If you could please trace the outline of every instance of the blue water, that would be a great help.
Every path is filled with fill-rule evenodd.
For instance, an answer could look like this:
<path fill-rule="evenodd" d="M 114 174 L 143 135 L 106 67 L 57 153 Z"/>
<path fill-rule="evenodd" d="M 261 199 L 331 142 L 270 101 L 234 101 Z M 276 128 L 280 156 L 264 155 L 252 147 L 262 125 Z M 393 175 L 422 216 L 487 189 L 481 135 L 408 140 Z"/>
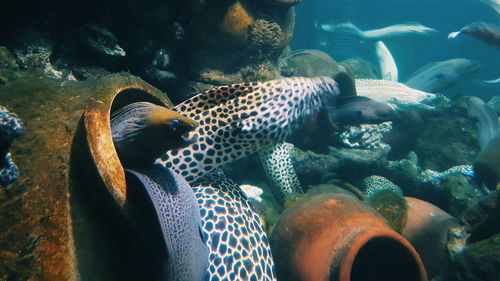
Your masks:
<path fill-rule="evenodd" d="M 292 49 L 320 49 L 331 54 L 333 46 L 321 47 L 317 39 L 318 33 L 314 26 L 314 21 L 325 22 L 339 22 L 350 21 L 363 30 L 379 28 L 394 24 L 413 21 L 438 30 L 439 34 L 389 40 L 385 43 L 391 51 L 398 66 L 400 81 L 404 81 L 415 71 L 420 67 L 428 63 L 461 57 L 480 61 L 482 68 L 472 79 L 450 90 L 450 94 L 471 94 L 487 98 L 491 95 L 500 95 L 500 85 L 485 85 L 477 80 L 484 79 L 495 79 L 500 77 L 500 50 L 483 42 L 467 36 L 462 36 L 452 40 L 447 39 L 448 33 L 458 30 L 465 25 L 478 21 L 500 24 L 500 16 L 492 9 L 478 0 L 461 0 L 457 1 L 445 0 L 436 1 L 430 0 L 417 1 L 387 0 L 372 1 L 368 0 L 351 1 L 339 0 L 319 0 L 315 1 L 302 1 L 296 8 L 296 26 L 294 36 L 291 43 Z"/>

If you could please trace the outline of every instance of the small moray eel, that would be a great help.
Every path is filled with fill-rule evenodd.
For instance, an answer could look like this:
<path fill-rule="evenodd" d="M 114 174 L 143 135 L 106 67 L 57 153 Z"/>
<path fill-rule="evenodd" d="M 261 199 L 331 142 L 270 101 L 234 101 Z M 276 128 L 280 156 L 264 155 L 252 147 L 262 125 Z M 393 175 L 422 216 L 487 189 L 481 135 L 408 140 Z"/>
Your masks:
<path fill-rule="evenodd" d="M 291 156 L 294 146 L 290 143 L 283 142 L 263 151 L 259 152 L 259 155 L 267 177 L 273 186 L 278 188 L 278 194 L 281 200 L 284 201 L 286 197 L 291 195 L 294 193 L 303 193 L 303 191 L 293 165 Z"/>
<path fill-rule="evenodd" d="M 137 164 L 142 164 L 148 162 L 152 163 L 163 154 L 166 149 L 176 149 L 186 146 L 195 140 L 187 137 L 188 132 L 196 127 L 196 122 L 170 109 L 147 102 L 136 102 L 123 107 L 112 113 L 111 118 L 111 127 L 114 144 L 121 161 L 127 166 Z"/>
<path fill-rule="evenodd" d="M 149 200 L 155 211 L 157 220 L 162 232 L 167 252 L 166 259 L 163 263 L 161 280 L 177 281 L 186 280 L 205 280 L 208 266 L 208 249 L 201 231 L 201 219 L 196 198 L 191 187 L 181 176 L 159 164 L 154 163 L 155 159 L 167 149 L 177 149 L 192 143 L 192 139 L 187 138 L 185 134 L 195 128 L 196 122 L 170 109 L 146 102 L 138 102 L 127 105 L 112 113 L 111 125 L 113 140 L 119 156 L 126 169 L 127 181 L 128 188 L 137 188 L 146 190 Z"/>
<path fill-rule="evenodd" d="M 19 177 L 19 170 L 13 161 L 9 150 L 13 141 L 20 136 L 24 134 L 25 130 L 25 123 L 19 118 L 17 114 L 11 112 L 6 108 L 0 105 L 0 185 L 5 186 L 15 182 Z"/>
<path fill-rule="evenodd" d="M 202 225 L 210 251 L 209 264 L 210 280 L 276 280 L 274 268 L 267 237 L 260 219 L 246 196 L 236 184 L 216 173 L 209 174 L 217 168 L 243 157 L 270 147 L 281 142 L 295 130 L 307 117 L 320 111 L 327 102 L 339 95 L 338 84 L 332 78 L 326 77 L 309 78 L 299 77 L 247 84 L 239 84 L 221 87 L 204 92 L 172 108 L 196 121 L 199 125 L 189 136 L 198 140 L 184 148 L 167 151 L 157 162 L 183 176 L 194 188 L 202 216 Z"/>

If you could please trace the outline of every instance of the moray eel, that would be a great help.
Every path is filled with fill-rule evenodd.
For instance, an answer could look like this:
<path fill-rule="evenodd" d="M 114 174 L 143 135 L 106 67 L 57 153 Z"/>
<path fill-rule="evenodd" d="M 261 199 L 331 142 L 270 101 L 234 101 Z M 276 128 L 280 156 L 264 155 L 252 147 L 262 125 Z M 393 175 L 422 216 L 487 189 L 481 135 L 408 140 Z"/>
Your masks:
<path fill-rule="evenodd" d="M 401 110 L 428 109 L 432 109 L 434 107 L 424 104 L 437 98 L 435 94 L 425 92 L 411 88 L 401 83 L 393 81 L 373 79 L 355 79 L 356 89 L 359 96 L 364 96 L 381 103 L 385 103 L 396 109 Z"/>
<path fill-rule="evenodd" d="M 240 84 L 225 86 L 210 90 L 189 99 L 173 108 L 175 110 L 198 122 L 199 126 L 190 134 L 191 139 L 197 137 L 198 141 L 182 149 L 175 149 L 167 151 L 158 161 L 168 168 L 173 168 L 175 172 L 185 177 L 188 182 L 207 174 L 221 166 L 276 144 L 288 137 L 301 123 L 304 118 L 320 111 L 323 106 L 339 95 L 338 84 L 332 79 L 328 77 L 310 78 L 298 77 L 247 84 Z"/>
<path fill-rule="evenodd" d="M 11 112 L 6 108 L 0 105 L 0 176 L 0 185 L 5 186 L 14 182 L 19 178 L 19 171 L 17 167 L 13 161 L 9 150 L 13 141 L 20 136 L 24 134 L 25 128 L 25 123 L 19 118 L 17 114 Z"/>
<path fill-rule="evenodd" d="M 202 216 L 203 231 L 207 236 L 207 242 L 210 249 L 209 268 L 210 280 L 276 280 L 272 258 L 267 237 L 261 222 L 253 207 L 239 187 L 219 174 L 208 174 L 217 168 L 243 157 L 270 147 L 282 141 L 294 131 L 305 118 L 320 111 L 324 104 L 339 95 L 338 83 L 328 77 L 308 78 L 295 77 L 263 82 L 259 82 L 226 86 L 206 91 L 172 108 L 196 121 L 199 125 L 189 136 L 197 138 L 196 142 L 182 149 L 169 150 L 157 161 L 181 175 L 194 186 Z"/>
<path fill-rule="evenodd" d="M 196 122 L 186 117 L 164 107 L 147 102 L 136 102 L 119 109 L 112 113 L 111 118 L 111 127 L 114 144 L 121 161 L 127 166 L 148 162 L 152 163 L 165 152 L 165 148 L 172 149 L 177 149 L 193 142 L 195 139 L 189 139 L 185 134 L 196 127 Z"/>
<path fill-rule="evenodd" d="M 271 182 L 272 185 L 278 189 L 279 198 L 283 201 L 285 201 L 286 197 L 296 193 L 304 193 L 292 163 L 291 155 L 293 151 L 294 146 L 290 143 L 283 142 L 265 150 L 258 152 L 267 177 Z"/>
<path fill-rule="evenodd" d="M 161 280 L 177 281 L 186 280 L 205 280 L 208 266 L 208 249 L 201 231 L 201 219 L 196 198 L 191 187 L 181 176 L 159 164 L 154 163 L 155 159 L 167 149 L 176 149 L 191 144 L 193 140 L 183 136 L 195 128 L 196 122 L 178 113 L 166 108 L 146 102 L 136 102 L 123 107 L 112 113 L 111 125 L 113 140 L 119 156 L 126 169 L 127 183 L 128 189 L 145 190 L 147 195 L 145 199 L 154 209 L 157 222 L 160 226 L 166 250 L 166 259 L 163 263 Z"/>

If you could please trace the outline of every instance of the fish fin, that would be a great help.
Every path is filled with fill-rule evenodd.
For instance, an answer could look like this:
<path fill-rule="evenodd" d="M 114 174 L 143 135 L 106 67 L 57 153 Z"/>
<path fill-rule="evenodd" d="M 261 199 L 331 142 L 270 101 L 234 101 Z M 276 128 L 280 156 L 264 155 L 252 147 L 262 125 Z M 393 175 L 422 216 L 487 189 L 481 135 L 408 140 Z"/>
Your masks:
<path fill-rule="evenodd" d="M 354 78 L 348 73 L 344 71 L 341 71 L 333 76 L 332 78 L 338 83 L 338 87 L 340 92 L 340 96 L 356 96 L 357 94 Z"/>
<path fill-rule="evenodd" d="M 455 32 L 452 32 L 448 34 L 447 38 L 449 39 L 453 39 L 459 36 L 461 32 L 459 31 Z"/>
<path fill-rule="evenodd" d="M 486 80 L 480 80 L 483 82 L 489 84 L 495 84 L 500 83 L 500 78 L 496 78 L 498 79 Z"/>

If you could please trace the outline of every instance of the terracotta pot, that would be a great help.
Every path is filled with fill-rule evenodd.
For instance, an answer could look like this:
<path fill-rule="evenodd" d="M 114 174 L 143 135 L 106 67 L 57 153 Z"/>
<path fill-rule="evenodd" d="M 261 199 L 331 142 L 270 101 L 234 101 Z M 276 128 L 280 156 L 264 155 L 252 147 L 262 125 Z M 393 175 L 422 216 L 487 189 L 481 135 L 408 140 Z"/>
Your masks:
<path fill-rule="evenodd" d="M 430 277 L 437 275 L 446 271 L 450 264 L 447 252 L 448 233 L 451 228 L 460 226 L 455 218 L 431 203 L 410 197 L 405 197 L 408 207 L 407 222 L 403 229 L 402 234 L 415 248 L 420 255 L 424 263 Z"/>
<path fill-rule="evenodd" d="M 310 197 L 298 203 L 283 213 L 271 234 L 270 241 L 277 273 L 279 280 L 307 280 L 312 281 L 331 280 L 346 281 L 369 280 L 382 280 L 386 281 L 395 280 L 427 280 L 425 269 L 419 255 L 406 239 L 394 231 L 385 223 L 384 219 L 371 208 L 353 197 L 347 195 L 330 193 Z"/>
<path fill-rule="evenodd" d="M 42 77 L 26 72 L 20 72 L 21 77 L 0 86 L 0 103 L 19 115 L 27 124 L 25 135 L 14 141 L 11 150 L 15 162 L 20 170 L 20 179 L 9 186 L 8 196 L 0 188 L 0 220 L 3 226 L 0 230 L 0 244 L 7 246 L 0 251 L 0 268 L 10 268 L 7 279 L 38 280 L 105 280 L 118 280 L 123 276 L 129 276 L 130 269 L 135 270 L 137 266 L 125 266 L 119 252 L 110 250 L 122 249 L 101 246 L 112 244 L 120 235 L 112 234 L 104 235 L 96 222 L 96 216 L 106 224 L 119 223 L 105 218 L 105 208 L 111 206 L 118 210 L 126 209 L 127 196 L 124 173 L 113 146 L 109 126 L 109 113 L 112 107 L 120 104 L 139 100 L 152 101 L 171 106 L 165 95 L 142 80 L 128 74 L 116 74 L 103 77 L 97 80 L 75 81 L 64 81 Z M 146 278 L 143 272 L 152 271 L 148 268 L 141 272 L 141 277 Z M 78 191 L 87 197 L 77 196 Z M 96 272 L 91 277 L 89 272 Z M 112 262 L 116 267 L 109 266 Z"/>

